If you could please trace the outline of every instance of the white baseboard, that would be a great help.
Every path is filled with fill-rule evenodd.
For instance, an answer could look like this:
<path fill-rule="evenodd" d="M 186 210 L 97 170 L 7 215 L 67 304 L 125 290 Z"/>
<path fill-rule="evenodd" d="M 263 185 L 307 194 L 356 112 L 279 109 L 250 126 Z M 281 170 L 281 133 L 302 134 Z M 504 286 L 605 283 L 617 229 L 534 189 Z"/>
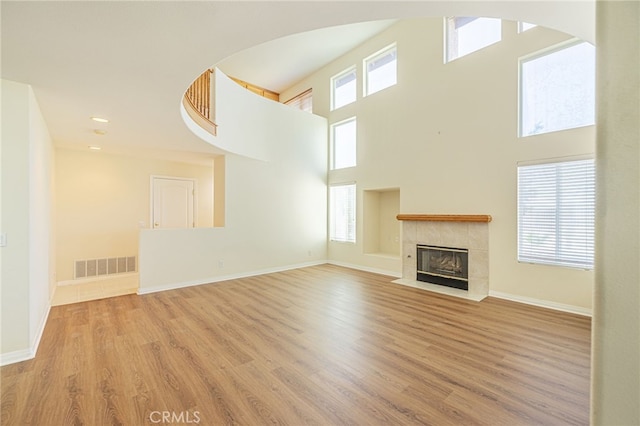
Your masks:
<path fill-rule="evenodd" d="M 35 351 L 31 349 L 25 349 L 1 354 L 0 355 L 0 366 L 3 366 L 32 359 L 35 357 Z"/>
<path fill-rule="evenodd" d="M 45 328 L 51 308 L 51 304 L 49 303 L 47 310 L 30 346 L 30 348 L 0 354 L 0 366 L 3 366 L 32 359 L 36 356 L 37 351 Z"/>
<path fill-rule="evenodd" d="M 521 296 L 490 290 L 489 292 L 489 296 L 512 301 L 545 308 L 591 317 L 592 315 L 592 310 L 587 308 L 571 305 L 564 304 L 543 300 Z"/>
<path fill-rule="evenodd" d="M 49 314 L 51 309 L 51 301 L 49 301 L 45 315 L 44 315 L 34 338 L 31 346 L 33 351 L 33 357 L 36 354 L 47 323 Z"/>
<path fill-rule="evenodd" d="M 243 278 L 284 271 L 319 265 L 328 263 L 326 260 L 320 260 L 318 261 L 308 262 L 265 269 L 245 272 L 234 274 L 224 275 L 195 280 L 168 284 L 145 288 L 139 288 L 137 294 L 141 295 L 176 289 L 219 282 L 224 281 Z"/>
<path fill-rule="evenodd" d="M 392 271 L 386 270 L 359 265 L 336 261 L 334 260 L 329 260 L 325 262 L 333 265 L 340 266 L 348 268 L 353 269 L 384 275 L 396 278 L 402 278 L 402 272 Z"/>

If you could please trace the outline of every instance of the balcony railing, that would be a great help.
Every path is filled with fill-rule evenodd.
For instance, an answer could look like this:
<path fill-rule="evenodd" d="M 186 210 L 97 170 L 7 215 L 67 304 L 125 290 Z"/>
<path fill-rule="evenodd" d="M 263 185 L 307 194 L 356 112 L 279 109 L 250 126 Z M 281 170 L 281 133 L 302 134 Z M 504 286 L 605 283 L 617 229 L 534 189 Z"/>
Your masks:
<path fill-rule="evenodd" d="M 209 131 L 215 136 L 217 132 L 217 126 L 213 120 L 212 116 L 211 93 L 211 78 L 214 70 L 208 69 L 197 78 L 186 91 L 184 98 L 186 108 L 189 115 L 203 127 Z"/>

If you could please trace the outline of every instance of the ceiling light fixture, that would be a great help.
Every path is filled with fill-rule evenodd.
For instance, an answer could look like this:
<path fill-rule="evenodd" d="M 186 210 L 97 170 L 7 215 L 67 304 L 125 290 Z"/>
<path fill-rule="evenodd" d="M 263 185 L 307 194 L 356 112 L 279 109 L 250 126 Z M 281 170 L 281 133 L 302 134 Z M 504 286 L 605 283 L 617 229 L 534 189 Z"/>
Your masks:
<path fill-rule="evenodd" d="M 107 131 L 102 129 L 94 129 L 94 133 L 98 135 L 106 135 Z"/>
<path fill-rule="evenodd" d="M 104 123 L 108 123 L 109 121 L 109 120 L 104 118 L 93 116 L 92 115 L 91 119 L 97 122 Z"/>
<path fill-rule="evenodd" d="M 97 146 L 89 146 L 87 147 L 91 150 L 97 151 L 101 150 L 101 147 Z"/>

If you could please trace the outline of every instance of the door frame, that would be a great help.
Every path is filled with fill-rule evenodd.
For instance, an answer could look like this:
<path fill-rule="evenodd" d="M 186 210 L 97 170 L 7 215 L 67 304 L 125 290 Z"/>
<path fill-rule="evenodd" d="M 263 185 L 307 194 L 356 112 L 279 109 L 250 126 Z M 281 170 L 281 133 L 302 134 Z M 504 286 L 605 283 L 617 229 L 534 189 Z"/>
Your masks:
<path fill-rule="evenodd" d="M 150 204 L 149 217 L 150 218 L 149 223 L 148 229 L 156 229 L 153 224 L 154 224 L 154 179 L 163 179 L 183 181 L 188 181 L 193 183 L 193 228 L 196 228 L 198 225 L 198 216 L 197 212 L 198 204 L 198 190 L 197 179 L 193 178 L 183 177 L 177 176 L 159 175 L 155 175 L 151 174 L 150 177 L 150 187 L 149 200 Z"/>

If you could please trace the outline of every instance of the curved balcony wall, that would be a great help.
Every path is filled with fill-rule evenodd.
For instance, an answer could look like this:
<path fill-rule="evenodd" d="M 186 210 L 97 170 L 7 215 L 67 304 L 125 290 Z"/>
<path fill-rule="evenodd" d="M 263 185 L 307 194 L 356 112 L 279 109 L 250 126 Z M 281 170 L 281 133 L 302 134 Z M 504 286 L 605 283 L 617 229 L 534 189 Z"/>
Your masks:
<path fill-rule="evenodd" d="M 215 120 L 218 125 L 218 133 L 214 145 L 226 151 L 259 160 L 267 161 L 270 156 L 270 149 L 269 145 L 275 128 L 283 124 L 283 109 L 287 107 L 268 100 L 246 90 L 216 68 L 215 70 L 214 99 L 216 107 L 216 115 Z"/>
<path fill-rule="evenodd" d="M 326 262 L 327 185 L 327 122 L 325 118 L 298 110 L 251 93 L 216 69 L 213 102 L 218 135 L 214 136 L 196 125 L 182 107 L 184 120 L 192 131 L 202 139 L 226 153 L 222 172 L 224 176 L 224 227 L 181 229 L 144 229 L 140 231 L 139 257 L 140 293 L 147 293 L 173 288 L 214 282 L 236 277 Z"/>
<path fill-rule="evenodd" d="M 181 103 L 180 109 L 183 120 L 189 129 L 197 136 L 208 143 L 228 153 L 232 153 L 259 160 L 268 161 L 270 157 L 270 142 L 279 126 L 287 125 L 290 108 L 261 96 L 255 94 L 239 85 L 221 71 L 216 68 L 212 78 L 212 98 L 211 107 L 215 114 L 212 119 L 216 124 L 205 122 L 189 112 L 190 107 L 185 100 Z"/>

